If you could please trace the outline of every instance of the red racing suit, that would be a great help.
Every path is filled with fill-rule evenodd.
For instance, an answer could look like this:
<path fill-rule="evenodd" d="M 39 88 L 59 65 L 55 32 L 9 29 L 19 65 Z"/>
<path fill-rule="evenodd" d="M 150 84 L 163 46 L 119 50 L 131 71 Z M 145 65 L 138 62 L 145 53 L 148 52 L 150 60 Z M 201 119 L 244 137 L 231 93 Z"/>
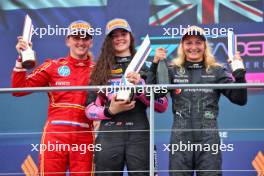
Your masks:
<path fill-rule="evenodd" d="M 51 151 L 47 150 L 40 150 L 39 163 L 40 175 L 46 175 L 50 174 L 54 175 L 61 174 L 69 169 L 71 175 L 92 175 L 93 157 L 93 132 L 92 134 L 93 127 L 92 122 L 85 115 L 85 103 L 87 95 L 87 91 L 61 91 L 55 92 L 48 92 L 49 102 L 47 121 L 43 131 L 41 142 L 42 145 L 52 145 L 56 148 Z M 40 66 L 27 76 L 26 70 L 22 68 L 20 59 L 18 59 L 12 75 L 12 87 L 33 87 L 56 86 L 87 86 L 89 82 L 89 77 L 93 63 L 90 56 L 85 60 L 79 60 L 68 56 L 68 57 L 55 60 L 48 59 Z M 32 93 L 30 92 L 22 92 L 18 93 L 13 93 L 14 96 L 22 96 Z"/>

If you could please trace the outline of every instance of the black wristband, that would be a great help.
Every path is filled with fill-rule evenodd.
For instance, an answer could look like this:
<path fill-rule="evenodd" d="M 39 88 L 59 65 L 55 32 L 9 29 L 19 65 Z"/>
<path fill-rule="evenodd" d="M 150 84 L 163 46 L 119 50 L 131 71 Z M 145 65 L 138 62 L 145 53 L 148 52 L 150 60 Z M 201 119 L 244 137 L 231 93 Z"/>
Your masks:
<path fill-rule="evenodd" d="M 107 107 L 104 108 L 104 114 L 106 117 L 113 118 L 114 116 L 109 109 L 108 105 Z"/>
<path fill-rule="evenodd" d="M 237 83 L 244 83 L 245 81 L 245 76 L 246 72 L 245 69 L 237 69 L 239 70 L 235 70 L 232 74 L 235 79 Z"/>

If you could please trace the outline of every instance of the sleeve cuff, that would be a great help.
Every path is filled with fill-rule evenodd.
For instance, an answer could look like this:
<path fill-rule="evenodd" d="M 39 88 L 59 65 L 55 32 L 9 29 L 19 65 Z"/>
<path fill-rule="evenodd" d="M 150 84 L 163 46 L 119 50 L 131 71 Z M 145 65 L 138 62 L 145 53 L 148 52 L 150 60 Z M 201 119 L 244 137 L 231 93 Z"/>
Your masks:
<path fill-rule="evenodd" d="M 115 116 L 109 112 L 109 107 L 105 107 L 104 110 L 104 115 L 109 118 L 113 118 Z"/>
<path fill-rule="evenodd" d="M 150 69 L 152 72 L 156 72 L 157 71 L 158 63 L 156 63 L 152 62 Z"/>
<path fill-rule="evenodd" d="M 246 71 L 243 69 L 237 69 L 239 70 L 235 70 L 232 74 L 235 79 L 236 82 L 239 83 L 245 83 L 246 82 L 245 77 Z"/>
<path fill-rule="evenodd" d="M 22 61 L 21 57 L 18 57 L 16 61 L 15 66 L 13 70 L 18 72 L 22 71 L 26 71 L 26 69 L 24 69 L 22 65 Z"/>

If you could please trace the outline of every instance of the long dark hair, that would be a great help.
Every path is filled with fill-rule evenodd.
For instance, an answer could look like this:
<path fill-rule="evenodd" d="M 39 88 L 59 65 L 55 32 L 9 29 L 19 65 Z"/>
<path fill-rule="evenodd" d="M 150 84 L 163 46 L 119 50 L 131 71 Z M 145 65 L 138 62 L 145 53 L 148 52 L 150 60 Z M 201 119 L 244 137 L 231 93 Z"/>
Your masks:
<path fill-rule="evenodd" d="M 90 84 L 93 85 L 107 85 L 107 83 L 111 76 L 111 73 L 112 67 L 115 61 L 115 52 L 112 43 L 112 37 L 110 33 L 109 35 L 107 35 L 103 43 L 100 54 L 97 61 L 95 66 L 92 72 L 90 79 Z M 129 31 L 130 37 L 130 45 L 129 47 L 132 58 L 134 56 L 136 52 L 135 47 L 135 41 L 133 36 Z"/>

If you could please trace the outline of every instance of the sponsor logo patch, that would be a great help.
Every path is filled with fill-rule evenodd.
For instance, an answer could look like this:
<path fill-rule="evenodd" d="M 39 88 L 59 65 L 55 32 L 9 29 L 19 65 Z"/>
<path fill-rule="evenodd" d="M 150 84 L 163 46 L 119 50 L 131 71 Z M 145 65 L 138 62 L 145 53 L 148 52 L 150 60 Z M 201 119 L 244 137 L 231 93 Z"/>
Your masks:
<path fill-rule="evenodd" d="M 65 77 L 70 75 L 70 68 L 67 66 L 60 66 L 58 69 L 58 74 L 61 76 Z"/>

